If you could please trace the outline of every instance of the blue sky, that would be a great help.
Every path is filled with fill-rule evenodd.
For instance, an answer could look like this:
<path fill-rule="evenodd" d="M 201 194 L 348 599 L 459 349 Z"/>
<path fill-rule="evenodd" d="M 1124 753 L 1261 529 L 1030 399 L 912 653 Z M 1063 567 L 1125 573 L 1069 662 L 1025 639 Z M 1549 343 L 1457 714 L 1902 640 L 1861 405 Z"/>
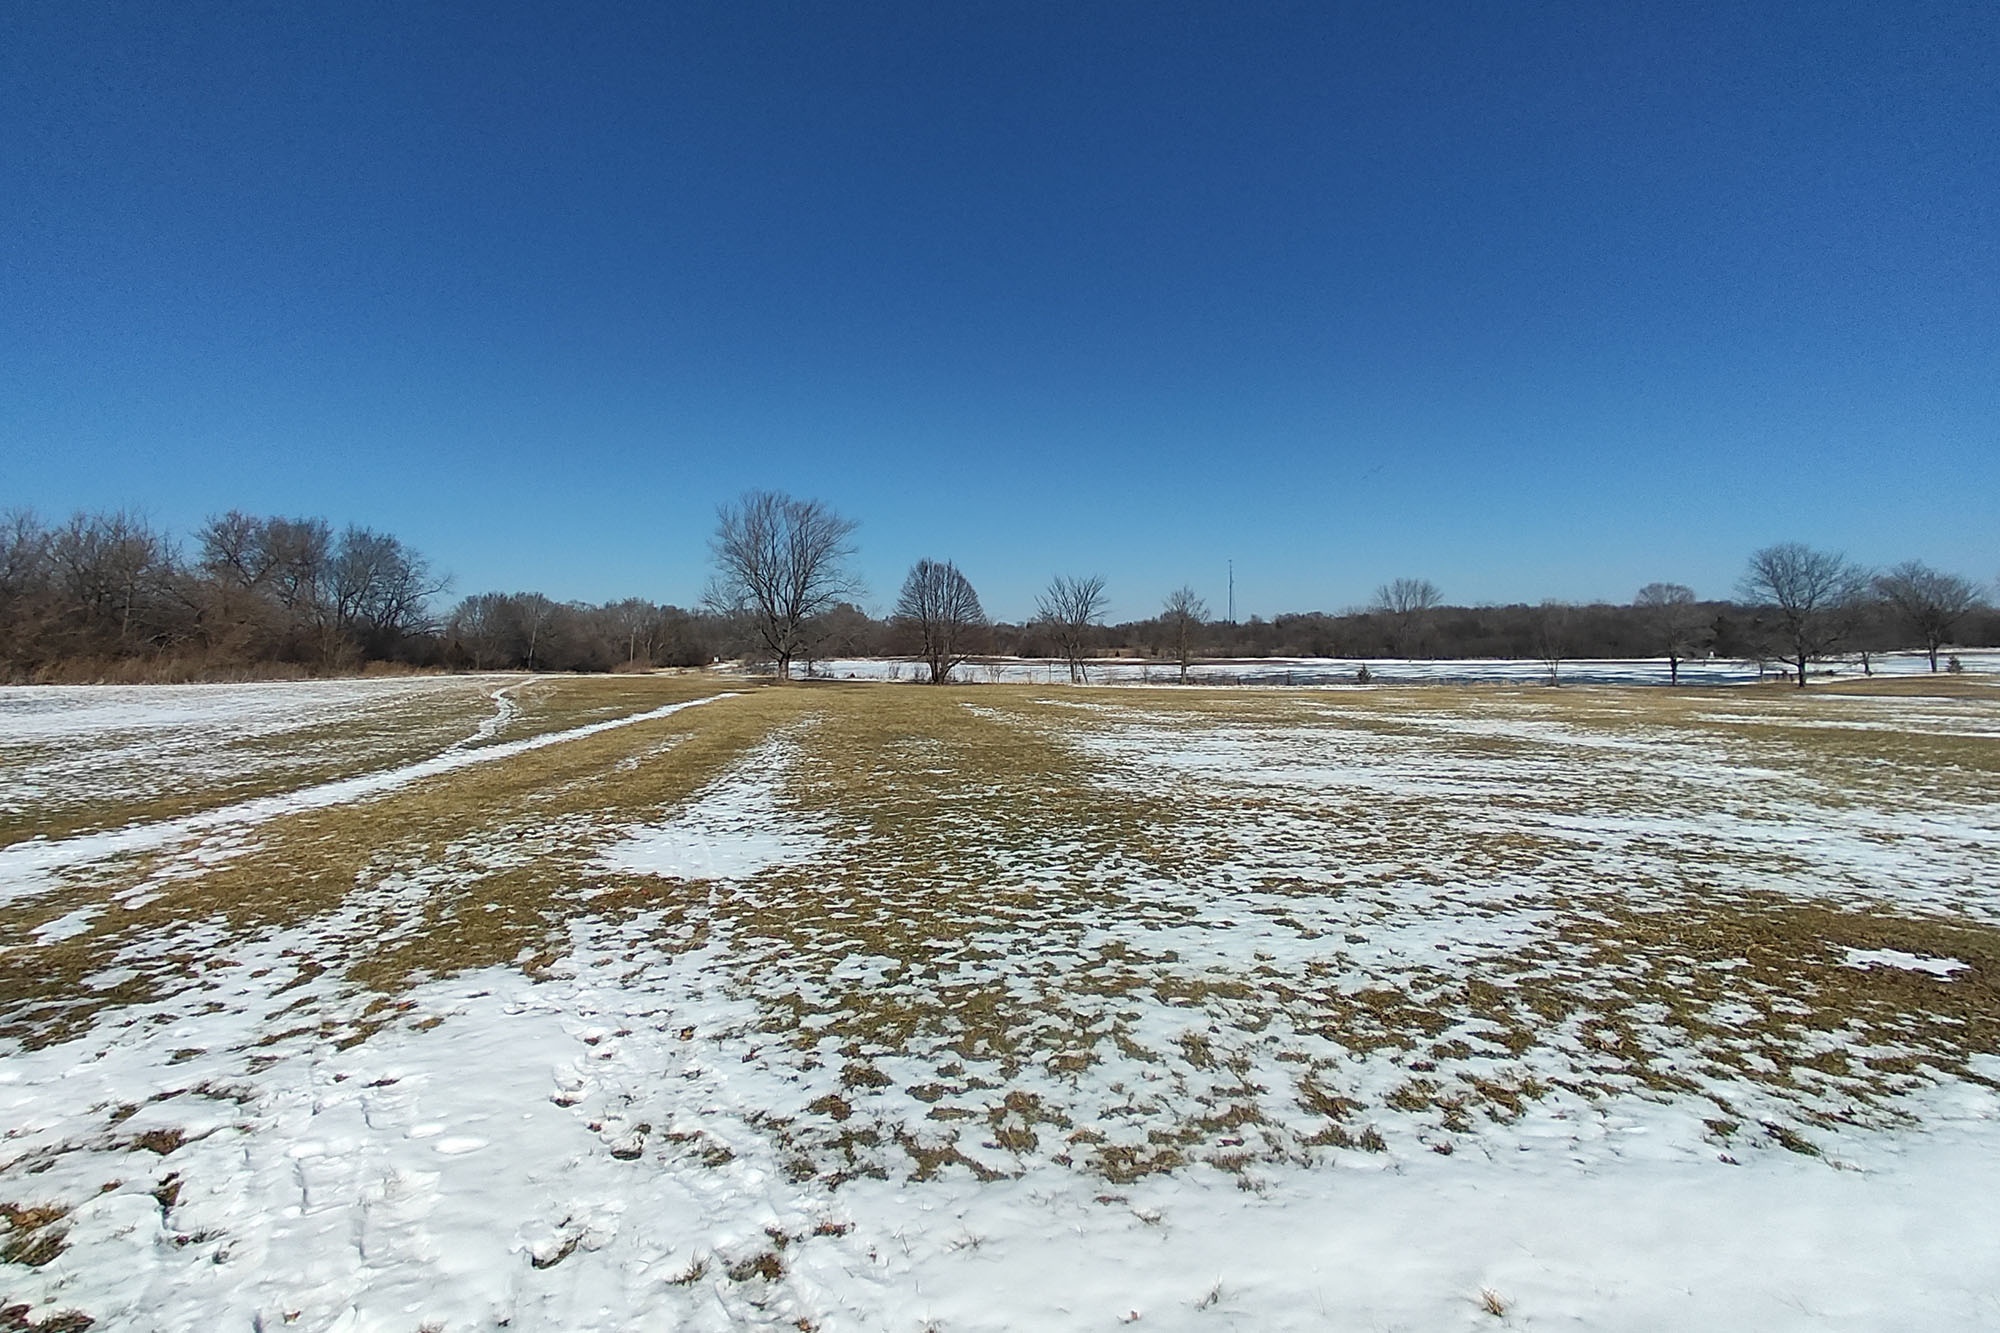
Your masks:
<path fill-rule="evenodd" d="M 536 587 L 562 598 L 697 598 L 716 504 L 754 486 L 819 497 L 860 522 L 861 566 L 879 608 L 917 556 L 957 559 L 997 616 L 1020 617 L 1053 572 L 1102 572 L 1118 618 L 1151 614 L 1169 588 L 1190 581 L 1220 611 L 1233 558 L 1240 615 L 1350 606 L 1394 575 L 1427 575 L 1455 602 L 1624 598 L 1656 578 L 1725 596 L 1754 547 L 1797 538 L 1879 564 L 1914 557 L 1985 580 L 2000 568 L 2000 9 L 1990 4 L 1549 5 L 808 4 L 23 4 L 0 14 L 0 508 L 133 508 L 182 533 L 220 510 L 323 515 L 394 531 L 454 576 L 456 591 Z"/>

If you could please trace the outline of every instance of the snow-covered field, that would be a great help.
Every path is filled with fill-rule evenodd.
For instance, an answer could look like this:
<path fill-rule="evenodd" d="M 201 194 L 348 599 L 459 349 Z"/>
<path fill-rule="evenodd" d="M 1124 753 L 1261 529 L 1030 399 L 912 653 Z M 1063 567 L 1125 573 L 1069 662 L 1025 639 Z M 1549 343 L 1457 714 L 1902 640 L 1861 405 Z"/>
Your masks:
<path fill-rule="evenodd" d="M 1380 687 L 1362 691 L 754 688 L 700 676 L 624 681 L 484 679 L 0 695 L 0 760 L 17 829 L 57 828 L 0 851 L 0 1323 L 145 1329 L 1985 1328 L 2000 1316 L 2000 790 L 2000 692 L 1985 678 L 1794 691 Z M 213 784 L 151 812 L 152 737 Z M 76 817 L 96 799 L 135 823 Z"/>

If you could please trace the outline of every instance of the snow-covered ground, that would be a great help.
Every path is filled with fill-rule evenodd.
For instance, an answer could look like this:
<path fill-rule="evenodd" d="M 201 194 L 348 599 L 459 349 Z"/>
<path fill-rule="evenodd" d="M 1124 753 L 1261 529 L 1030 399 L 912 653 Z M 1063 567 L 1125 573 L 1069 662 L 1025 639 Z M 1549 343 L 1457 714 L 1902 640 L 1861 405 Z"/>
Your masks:
<path fill-rule="evenodd" d="M 1376 682 L 1539 683 L 1548 679 L 1549 665 L 1537 659 L 1435 659 L 1271 658 L 1198 662 L 1189 675 L 1197 683 L 1301 686 L 1354 684 L 1364 666 Z M 1569 684 L 1667 684 L 1672 673 L 1667 659 L 1568 659 L 1558 666 L 1560 681 Z M 994 658 L 962 664 L 953 677 L 969 683 L 1068 683 L 1068 666 L 1044 659 Z M 838 679 L 923 680 L 927 670 L 920 661 L 892 658 L 839 658 L 813 664 L 816 675 Z M 1091 684 L 1175 683 L 1178 679 L 1178 666 L 1166 660 L 1102 659 L 1088 663 Z M 1756 664 L 1730 659 L 1689 659 L 1680 663 L 1679 681 L 1693 685 L 1738 684 L 1769 678 L 1784 664 L 1767 665 L 1761 675 Z M 1921 653 L 1876 654 L 1866 666 L 1873 674 L 1895 676 L 1928 674 L 1930 661 Z M 1964 671 L 1985 674 L 2000 672 L 2000 649 L 1967 649 L 1957 652 Z M 1861 660 L 1854 658 L 1816 664 L 1812 672 L 1847 677 L 1865 674 Z"/>
<path fill-rule="evenodd" d="M 504 714 L 521 677 L 431 677 L 356 682 L 351 680 L 172 686 L 8 686 L 0 690 L 0 815 L 106 808 L 145 798 L 269 782 L 284 785 L 293 774 L 325 775 L 369 771 L 375 760 L 442 749 Z"/>
<path fill-rule="evenodd" d="M 521 743 L 443 744 L 434 755 L 182 821 L 43 843 L 11 910 L 84 908 L 84 921 L 0 937 L 0 1015 L 58 1003 L 96 1006 L 72 1036 L 0 1038 L 0 1203 L 15 1208 L 0 1298 L 33 1319 L 75 1309 L 114 1329 L 768 1329 L 1988 1328 L 2000 1322 L 2000 1248 L 1985 1217 L 2000 1181 L 1999 700 L 1586 691 L 1144 695 L 1062 689 L 934 699 L 932 691 L 773 691 L 651 706 Z M 338 801 L 380 811 L 380 846 L 345 895 L 275 922 L 184 890 L 188 910 L 142 940 L 114 930 L 130 887 L 162 872 L 132 847 L 168 848 L 184 877 L 217 853 L 282 872 L 313 852 L 292 816 Z M 527 868 L 549 943 L 514 965 L 440 966 L 385 994 L 361 986 L 345 963 L 506 905 L 486 862 Z M 633 794 L 693 763 L 704 733 L 757 708 L 764 735 L 662 806 Z M 504 793 L 492 779 L 580 745 L 604 747 L 590 783 Z M 99 730 L 72 722 L 67 745 L 126 745 L 131 716 Z M 35 992 L 38 973 L 78 970 L 75 993 Z M 357 708 L 388 683 L 347 683 Z"/>

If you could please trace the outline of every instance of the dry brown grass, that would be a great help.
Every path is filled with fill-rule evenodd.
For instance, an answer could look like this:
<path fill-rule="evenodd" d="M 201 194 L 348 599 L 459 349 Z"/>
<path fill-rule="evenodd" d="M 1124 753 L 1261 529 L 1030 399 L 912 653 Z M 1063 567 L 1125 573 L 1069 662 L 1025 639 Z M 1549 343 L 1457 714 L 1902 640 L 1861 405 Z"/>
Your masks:
<path fill-rule="evenodd" d="M 1434 1152 L 1520 1118 L 1549 1094 L 1706 1098 L 1718 1084 L 1755 1088 L 1782 1112 L 1753 1115 L 1719 1101 L 1707 1116 L 1719 1142 L 1748 1131 L 1797 1152 L 1844 1125 L 1894 1119 L 1898 1097 L 1939 1077 L 1975 1078 L 1971 1057 L 2000 1047 L 2000 933 L 1987 921 L 1816 896 L 1810 851 L 1665 839 L 1613 861 L 1542 816 L 1704 813 L 1717 800 L 1748 817 L 1876 800 L 1963 811 L 2000 799 L 1994 738 L 1823 725 L 1876 719 L 1875 702 L 1834 693 L 1415 687 L 1346 692 L 823 685 L 765 690 L 416 785 L 375 801 L 273 821 L 236 857 L 201 869 L 150 856 L 81 876 L 0 930 L 0 1014 L 10 1034 L 37 1043 L 201 975 L 254 932 L 317 923 L 318 956 L 296 961 L 302 977 L 330 971 L 380 997 L 358 1025 L 300 1012 L 297 1030 L 347 1042 L 394 1020 L 411 981 L 484 965 L 542 969 L 565 953 L 573 920 L 647 918 L 653 944 L 671 952 L 726 938 L 728 984 L 756 1002 L 755 1058 L 824 1072 L 838 1084 L 793 1119 L 767 1121 L 800 1176 L 992 1174 L 1039 1155 L 1123 1182 L 1201 1162 L 1241 1175 L 1256 1162 L 1392 1149 L 1382 1127 L 1417 1126 Z M 776 737 L 795 757 L 772 777 L 773 823 L 804 822 L 828 831 L 826 854 L 726 887 L 607 870 L 596 858 L 616 829 L 661 819 Z M 1412 756 L 1452 772 L 1464 791 L 1321 792 L 1284 782 L 1235 789 L 1119 761 L 1093 742 L 1137 731 L 1165 746 L 1216 739 L 1306 756 Z M 1473 925 L 1494 911 L 1475 891 L 1496 884 L 1527 893 L 1548 922 L 1504 952 L 1360 961 L 1409 914 L 1442 913 Z M 637 677 L 524 690 L 524 728 L 555 728 L 714 691 L 712 681 Z M 151 902 L 108 910 L 73 940 L 20 948 L 35 925 L 155 878 Z M 1968 964 L 1955 978 L 1844 965 L 1846 949 L 1893 948 Z M 1159 1084 L 1109 1107 L 1071 1102 L 1120 1061 L 1156 1070 Z M 1186 942 L 1248 925 L 1297 950 L 1213 960 Z M 1675 782 L 1675 766 L 1718 757 L 1763 775 L 1720 792 Z M 224 943 L 201 950 L 157 947 L 194 920 L 215 924 Z M 1355 1059 L 1389 1063 L 1394 1080 L 1365 1090 L 1347 1072 Z M 1141 1034 L 1140 1017 L 1166 1006 L 1177 1019 L 1165 1041 Z M 1255 903 L 1218 922 L 1208 900 L 1255 890 Z M 137 974 L 99 992 L 81 983 L 116 962 Z M 1797 891 L 1750 888 L 1735 879 L 1752 870 Z M 1593 741 L 1556 752 L 1557 733 Z"/>

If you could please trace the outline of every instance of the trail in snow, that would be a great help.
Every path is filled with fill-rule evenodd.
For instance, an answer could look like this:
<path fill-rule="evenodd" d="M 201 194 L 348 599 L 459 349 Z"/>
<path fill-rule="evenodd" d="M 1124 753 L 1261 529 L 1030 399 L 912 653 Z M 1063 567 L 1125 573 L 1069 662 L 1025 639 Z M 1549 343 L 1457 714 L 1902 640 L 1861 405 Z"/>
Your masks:
<path fill-rule="evenodd" d="M 247 827 L 285 815 L 346 804 L 382 794 L 423 779 L 511 757 L 557 744 L 672 715 L 682 710 L 734 696 L 735 690 L 664 706 L 652 710 L 520 740 L 473 749 L 452 748 L 429 759 L 285 793 L 261 797 L 175 819 L 52 841 L 36 838 L 0 849 L 0 905 L 51 891 L 55 873 L 120 855 L 157 850 L 218 829 Z"/>
<path fill-rule="evenodd" d="M 544 678 L 536 676 L 500 687 L 489 693 L 495 704 L 495 713 L 480 723 L 471 735 L 453 744 L 443 753 L 453 754 L 477 747 L 490 740 L 514 720 L 519 712 L 519 707 L 511 696 L 515 690 Z"/>

